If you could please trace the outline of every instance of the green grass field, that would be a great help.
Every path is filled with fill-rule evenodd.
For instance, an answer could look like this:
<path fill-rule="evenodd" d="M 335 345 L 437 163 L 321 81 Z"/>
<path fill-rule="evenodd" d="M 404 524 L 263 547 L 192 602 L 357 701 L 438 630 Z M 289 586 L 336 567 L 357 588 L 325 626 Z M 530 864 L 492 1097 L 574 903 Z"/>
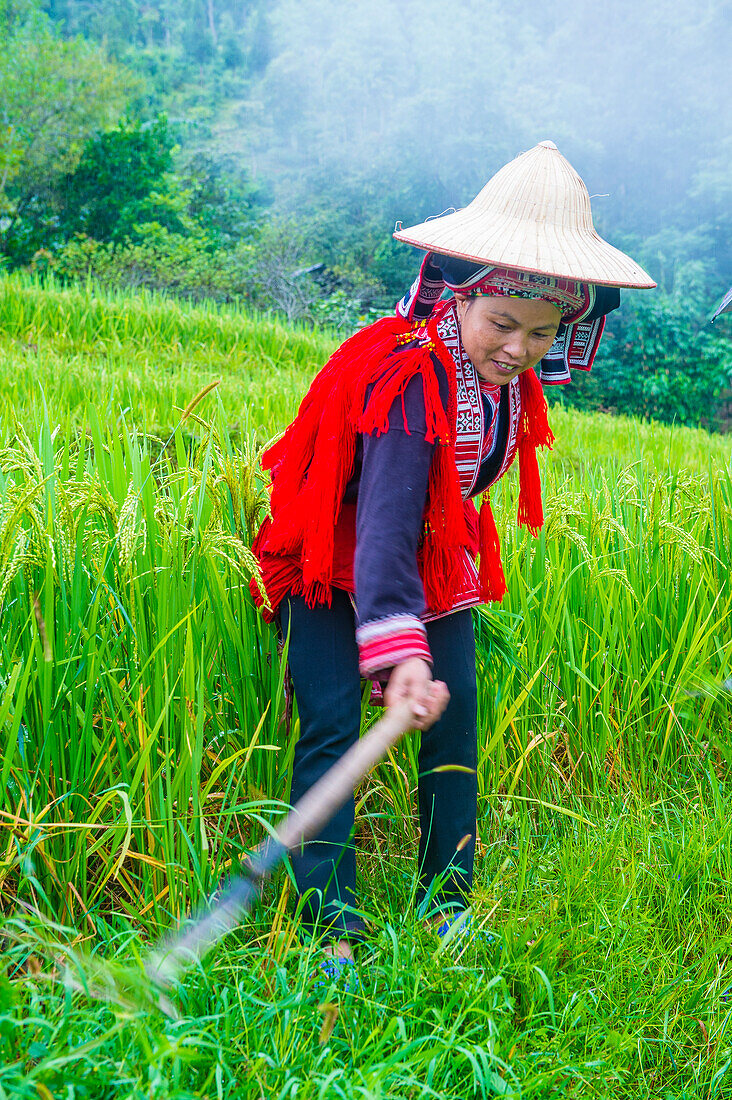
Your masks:
<path fill-rule="evenodd" d="M 254 614 L 247 588 L 252 563 L 247 547 L 266 503 L 256 465 L 260 444 L 283 428 L 335 340 L 262 319 L 140 296 L 44 288 L 9 277 L 0 282 L 0 868 L 4 965 L 0 978 L 0 1098 L 357 1098 L 732 1097 L 732 884 L 731 699 L 719 686 L 732 675 L 732 474 L 729 437 L 553 409 L 557 446 L 544 463 L 546 526 L 538 540 L 515 530 L 516 483 L 510 474 L 495 493 L 509 592 L 501 607 L 479 613 L 480 837 L 473 919 L 483 936 L 441 944 L 414 910 L 416 746 L 412 737 L 371 774 L 359 792 L 357 825 L 364 911 L 372 927 L 355 990 L 317 986 L 318 945 L 301 941 L 285 871 L 268 886 L 262 908 L 191 971 L 173 997 L 180 1018 L 172 1020 L 150 1003 L 139 960 L 152 940 L 187 916 L 240 862 L 285 805 L 297 720 L 288 736 L 283 723 L 282 672 L 273 636 Z"/>

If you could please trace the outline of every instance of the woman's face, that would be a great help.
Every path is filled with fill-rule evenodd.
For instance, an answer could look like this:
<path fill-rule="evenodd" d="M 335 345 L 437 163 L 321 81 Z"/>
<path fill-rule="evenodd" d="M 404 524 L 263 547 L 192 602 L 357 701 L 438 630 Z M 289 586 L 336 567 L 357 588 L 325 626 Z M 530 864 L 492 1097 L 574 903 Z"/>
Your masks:
<path fill-rule="evenodd" d="M 536 365 L 552 346 L 561 318 L 560 310 L 550 303 L 539 299 L 481 296 L 471 298 L 456 295 L 457 311 L 463 345 L 479 375 L 489 383 L 503 385 L 524 371 Z"/>

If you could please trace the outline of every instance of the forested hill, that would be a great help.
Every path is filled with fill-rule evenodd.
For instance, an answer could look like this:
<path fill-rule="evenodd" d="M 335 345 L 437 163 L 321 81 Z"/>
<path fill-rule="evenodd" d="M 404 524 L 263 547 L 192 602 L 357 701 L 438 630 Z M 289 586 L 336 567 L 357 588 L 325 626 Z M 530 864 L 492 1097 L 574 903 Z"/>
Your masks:
<path fill-rule="evenodd" d="M 658 280 L 661 290 L 652 296 L 629 295 L 613 321 L 594 382 L 574 390 L 574 400 L 690 422 L 704 421 L 729 379 L 728 320 L 709 330 L 708 313 L 732 280 L 732 145 L 729 101 L 719 93 L 725 84 L 730 42 L 729 6 L 725 1 L 616 0 L 601 6 L 570 0 L 559 8 L 531 2 L 518 7 L 487 0 L 352 0 L 44 0 L 3 0 L 0 74 L 0 249 L 8 266 L 159 288 L 196 297 L 241 298 L 288 315 L 348 328 L 390 306 L 415 274 L 415 252 L 389 239 L 395 219 L 408 223 L 466 203 L 504 161 L 550 136 L 587 181 L 599 232 L 634 254 Z"/>
<path fill-rule="evenodd" d="M 432 0 L 356 0 L 348 4 L 327 0 L 48 0 L 47 10 L 63 34 L 81 34 L 106 44 L 108 52 L 144 76 L 150 107 L 185 125 L 184 146 L 233 157 L 262 185 L 275 190 L 280 207 L 310 210 L 315 197 L 341 205 L 358 197 L 370 214 L 376 202 L 389 217 L 422 217 L 467 201 L 501 163 L 545 136 L 552 136 L 598 195 L 596 214 L 604 232 L 650 238 L 648 254 L 669 265 L 686 253 L 706 257 L 731 282 L 732 157 L 729 107 L 719 93 L 726 80 L 732 25 L 726 0 L 695 0 L 683 5 L 663 0 L 616 0 L 604 6 L 573 0 L 555 9 L 533 2 L 520 8 L 485 0 L 459 0 L 449 6 Z M 672 226 L 687 239 L 674 241 Z"/>

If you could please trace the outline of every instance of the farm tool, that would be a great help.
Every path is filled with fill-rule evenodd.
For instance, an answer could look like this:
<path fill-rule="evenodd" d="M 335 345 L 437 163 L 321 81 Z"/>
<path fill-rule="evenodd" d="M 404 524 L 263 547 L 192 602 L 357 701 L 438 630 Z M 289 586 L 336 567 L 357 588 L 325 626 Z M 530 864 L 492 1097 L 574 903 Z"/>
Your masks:
<path fill-rule="evenodd" d="M 381 719 L 340 758 L 303 796 L 293 807 L 270 838 L 264 841 L 251 856 L 247 873 L 234 879 L 214 904 L 212 910 L 194 921 L 191 926 L 161 944 L 149 957 L 145 965 L 147 977 L 160 990 L 170 989 L 192 962 L 202 957 L 228 932 L 237 925 L 256 902 L 264 882 L 287 854 L 318 833 L 349 797 L 357 785 L 415 723 L 415 716 L 410 703 L 400 702 L 389 708 Z M 162 994 L 157 1004 L 167 1013 L 175 1012 Z"/>

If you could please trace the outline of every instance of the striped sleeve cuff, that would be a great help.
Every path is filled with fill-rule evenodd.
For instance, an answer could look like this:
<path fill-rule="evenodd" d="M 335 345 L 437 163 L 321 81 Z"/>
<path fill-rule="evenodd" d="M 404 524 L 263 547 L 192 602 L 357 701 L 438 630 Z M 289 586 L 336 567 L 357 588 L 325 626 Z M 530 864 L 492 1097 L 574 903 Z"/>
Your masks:
<path fill-rule="evenodd" d="M 363 676 L 369 677 L 380 671 L 390 669 L 410 658 L 419 658 L 431 664 L 432 659 L 426 636 L 424 624 L 413 615 L 399 614 L 368 622 L 357 628 L 356 637 L 359 650 L 359 661 L 360 671 Z"/>

